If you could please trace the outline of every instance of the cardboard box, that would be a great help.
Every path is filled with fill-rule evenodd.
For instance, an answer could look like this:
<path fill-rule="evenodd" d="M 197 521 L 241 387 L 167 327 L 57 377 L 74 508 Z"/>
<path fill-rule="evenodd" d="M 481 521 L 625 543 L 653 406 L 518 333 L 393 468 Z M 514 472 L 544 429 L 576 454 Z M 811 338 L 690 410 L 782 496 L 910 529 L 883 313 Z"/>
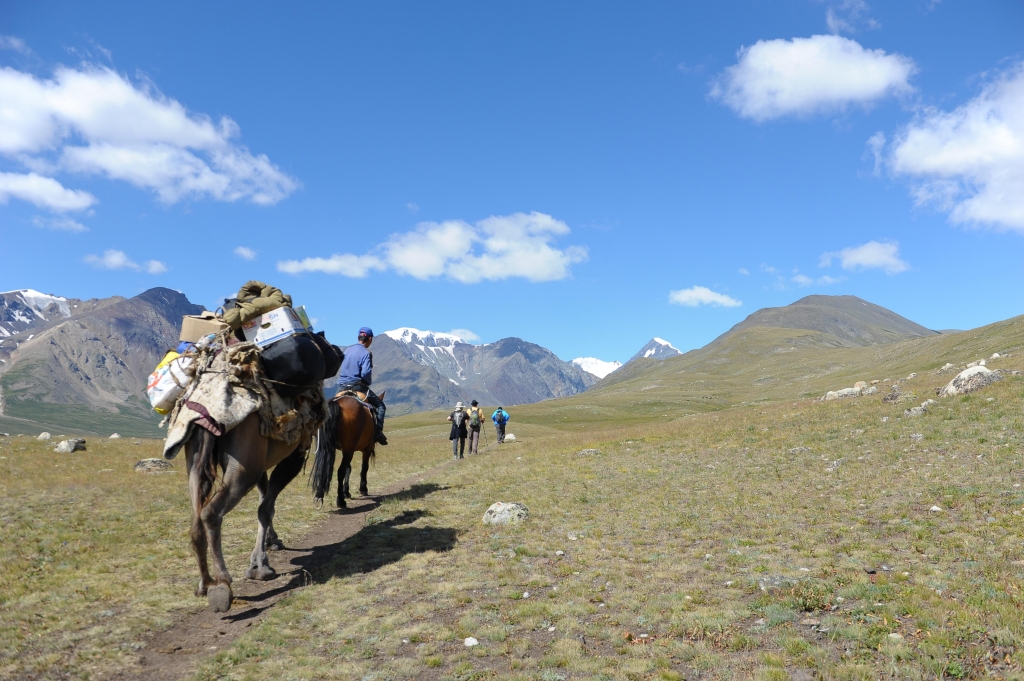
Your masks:
<path fill-rule="evenodd" d="M 281 307 L 264 314 L 260 317 L 243 324 L 242 329 L 246 340 L 254 343 L 260 347 L 264 347 L 276 341 L 289 336 L 308 333 L 306 327 L 296 312 L 291 307 Z"/>
<path fill-rule="evenodd" d="M 227 324 L 217 318 L 214 312 L 205 311 L 199 315 L 192 315 L 184 316 L 181 329 L 180 340 L 194 343 L 210 333 L 218 333 L 228 328 Z"/>

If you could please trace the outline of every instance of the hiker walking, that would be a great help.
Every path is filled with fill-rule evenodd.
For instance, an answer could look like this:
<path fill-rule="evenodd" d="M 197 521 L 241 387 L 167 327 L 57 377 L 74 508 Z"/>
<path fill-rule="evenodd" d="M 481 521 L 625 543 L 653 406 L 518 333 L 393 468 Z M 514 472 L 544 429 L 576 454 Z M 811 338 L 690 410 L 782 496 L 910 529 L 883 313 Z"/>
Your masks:
<path fill-rule="evenodd" d="M 471 400 L 471 407 L 467 410 L 469 446 L 470 455 L 477 455 L 481 433 L 481 428 L 484 416 L 477 400 Z"/>
<path fill-rule="evenodd" d="M 337 383 L 339 391 L 349 390 L 361 395 L 365 394 L 363 401 L 374 407 L 376 416 L 375 431 L 375 441 L 382 445 L 387 445 L 388 441 L 383 432 L 385 413 L 385 405 L 371 389 L 373 363 L 372 354 L 369 349 L 374 337 L 372 329 L 368 327 L 363 327 L 358 331 L 356 344 L 349 347 L 344 351 L 344 359 L 338 374 Z"/>
<path fill-rule="evenodd" d="M 452 441 L 454 459 L 460 459 L 464 458 L 465 447 L 467 435 L 467 416 L 464 410 L 464 405 L 461 401 L 456 404 L 455 410 L 446 419 L 452 423 L 449 439 Z"/>
<path fill-rule="evenodd" d="M 503 444 L 505 437 L 505 428 L 510 416 L 503 408 L 499 406 L 492 415 L 491 417 L 496 429 L 497 439 L 498 444 Z"/>

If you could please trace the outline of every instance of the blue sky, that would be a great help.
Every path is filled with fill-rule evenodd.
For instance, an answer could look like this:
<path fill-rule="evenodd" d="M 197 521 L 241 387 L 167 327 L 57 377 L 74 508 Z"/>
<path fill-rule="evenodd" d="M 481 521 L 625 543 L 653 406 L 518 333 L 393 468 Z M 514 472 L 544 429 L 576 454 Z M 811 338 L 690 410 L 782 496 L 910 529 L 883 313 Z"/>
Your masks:
<path fill-rule="evenodd" d="M 274 283 L 304 305 L 337 343 L 349 342 L 358 327 L 468 330 L 485 342 L 513 335 L 544 345 L 565 359 L 584 356 L 623 361 L 654 335 L 685 349 L 699 347 L 761 307 L 784 305 L 812 293 L 859 295 L 932 328 L 970 328 L 1023 313 L 1021 257 L 1024 245 L 1024 4 L 1012 2 L 814 0 L 684 3 L 306 3 L 298 9 L 267 3 L 18 3 L 0 2 L 0 289 L 30 288 L 77 298 L 135 294 L 156 285 L 182 290 L 193 301 L 212 307 L 252 277 Z"/>

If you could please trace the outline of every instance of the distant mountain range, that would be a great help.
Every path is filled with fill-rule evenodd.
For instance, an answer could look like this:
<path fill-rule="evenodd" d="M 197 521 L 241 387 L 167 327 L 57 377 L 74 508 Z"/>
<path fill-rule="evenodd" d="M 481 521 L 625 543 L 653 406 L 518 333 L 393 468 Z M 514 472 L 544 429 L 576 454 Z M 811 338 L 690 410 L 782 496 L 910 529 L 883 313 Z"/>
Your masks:
<path fill-rule="evenodd" d="M 655 337 L 642 347 L 634 356 L 630 358 L 629 362 L 642 358 L 649 359 L 661 360 L 682 354 L 678 349 L 671 345 L 668 341 Z"/>

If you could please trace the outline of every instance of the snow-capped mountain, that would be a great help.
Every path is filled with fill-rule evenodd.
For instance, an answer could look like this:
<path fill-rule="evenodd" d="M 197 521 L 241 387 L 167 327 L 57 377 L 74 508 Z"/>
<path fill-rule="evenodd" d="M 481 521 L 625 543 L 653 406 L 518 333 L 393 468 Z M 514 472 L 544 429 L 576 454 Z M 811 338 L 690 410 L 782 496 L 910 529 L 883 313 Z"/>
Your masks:
<path fill-rule="evenodd" d="M 582 357 L 572 360 L 572 363 L 589 373 L 599 378 L 603 378 L 623 365 L 617 361 L 605 361 L 592 357 Z"/>
<path fill-rule="evenodd" d="M 400 375 L 408 375 L 405 383 L 409 383 L 414 373 L 416 386 L 405 386 L 405 392 L 395 392 L 396 397 L 426 409 L 449 404 L 455 400 L 477 399 L 484 405 L 510 405 L 531 403 L 546 399 L 577 394 L 595 383 L 599 379 L 578 366 L 562 360 L 543 347 L 515 338 L 508 338 L 489 344 L 471 345 L 456 335 L 405 327 L 384 332 L 373 345 L 375 370 L 390 384 L 396 383 Z M 437 371 L 425 374 L 415 364 Z M 442 391 L 438 389 L 437 379 L 448 383 Z"/>
<path fill-rule="evenodd" d="M 31 328 L 41 326 L 50 321 L 71 317 L 72 312 L 71 304 L 67 298 L 46 294 L 30 289 L 24 289 L 0 293 L 0 338 L 9 337 Z"/>
<path fill-rule="evenodd" d="M 629 361 L 641 358 L 648 358 L 661 360 L 682 354 L 683 353 L 666 340 L 655 337 L 640 349 Z"/>

